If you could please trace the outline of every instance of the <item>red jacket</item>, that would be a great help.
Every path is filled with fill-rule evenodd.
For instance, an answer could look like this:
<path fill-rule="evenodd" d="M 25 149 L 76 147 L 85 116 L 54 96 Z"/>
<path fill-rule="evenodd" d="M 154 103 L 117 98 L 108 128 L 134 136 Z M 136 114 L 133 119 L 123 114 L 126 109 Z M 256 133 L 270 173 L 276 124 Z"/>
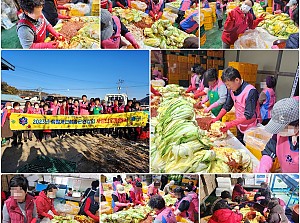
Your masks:
<path fill-rule="evenodd" d="M 241 11 L 240 7 L 236 7 L 236 8 L 230 11 L 224 25 L 224 30 L 222 34 L 222 41 L 227 44 L 232 45 L 237 40 L 239 35 L 243 33 L 248 29 L 246 28 L 255 29 L 256 27 L 253 23 L 253 17 L 251 13 L 247 13 L 245 14 Z"/>
<path fill-rule="evenodd" d="M 243 218 L 242 214 L 238 214 L 229 209 L 220 209 L 216 211 L 215 211 L 212 216 L 208 222 L 209 223 L 241 223 L 241 222 Z"/>
<path fill-rule="evenodd" d="M 58 111 L 58 115 L 69 115 L 69 109 L 67 105 L 66 107 L 60 106 Z"/>
<path fill-rule="evenodd" d="M 5 202 L 10 218 L 10 223 L 19 223 L 24 222 L 24 217 L 22 212 L 18 206 L 16 200 L 11 197 L 5 201 Z M 26 211 L 26 218 L 28 223 L 32 223 L 37 221 L 35 220 L 37 219 L 33 218 L 34 202 L 34 198 L 30 195 L 27 194 L 26 197 L 25 201 L 26 203 L 25 207 Z"/>
<path fill-rule="evenodd" d="M 49 217 L 49 215 L 48 213 L 50 209 L 54 214 L 54 215 L 58 215 L 54 207 L 53 199 L 48 198 L 44 191 L 42 191 L 38 194 L 40 195 L 36 197 L 36 204 L 38 216 L 40 219 L 45 217 Z"/>
<path fill-rule="evenodd" d="M 88 216 L 94 220 L 96 221 L 94 222 L 99 222 L 99 218 L 100 220 L 99 216 L 96 215 L 91 212 L 90 209 L 91 203 L 92 201 L 90 197 L 89 196 L 86 200 L 85 207 L 84 206 L 84 211 Z"/>

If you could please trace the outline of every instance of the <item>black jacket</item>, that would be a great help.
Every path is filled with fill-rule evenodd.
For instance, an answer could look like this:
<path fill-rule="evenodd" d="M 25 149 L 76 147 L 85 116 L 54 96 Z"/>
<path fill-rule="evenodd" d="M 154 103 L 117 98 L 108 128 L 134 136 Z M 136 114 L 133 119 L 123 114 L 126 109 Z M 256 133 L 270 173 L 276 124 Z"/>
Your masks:
<path fill-rule="evenodd" d="M 293 33 L 295 34 L 291 34 L 286 42 L 286 48 L 289 49 L 298 49 L 299 47 L 299 33 Z"/>

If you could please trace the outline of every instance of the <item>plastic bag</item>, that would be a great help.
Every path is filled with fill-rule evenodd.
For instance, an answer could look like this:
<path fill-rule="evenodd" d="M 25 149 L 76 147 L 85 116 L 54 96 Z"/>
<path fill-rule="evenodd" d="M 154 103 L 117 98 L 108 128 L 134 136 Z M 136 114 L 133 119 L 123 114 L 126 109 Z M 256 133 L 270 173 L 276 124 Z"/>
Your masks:
<path fill-rule="evenodd" d="M 261 127 L 257 127 L 251 128 L 245 132 L 244 137 L 244 141 L 246 144 L 246 145 L 257 149 L 261 151 L 265 149 L 265 146 L 272 136 L 272 134 L 266 131 L 264 126 L 259 126 Z"/>
<path fill-rule="evenodd" d="M 234 48 L 237 49 L 263 49 L 270 48 L 261 34 L 258 30 L 254 29 L 255 30 L 248 30 L 241 36 L 238 39 L 234 44 Z"/>
<path fill-rule="evenodd" d="M 1 26 L 5 29 L 7 30 L 8 29 L 12 28 L 15 24 L 11 22 L 11 21 L 5 13 L 2 13 L 1 18 Z"/>
<path fill-rule="evenodd" d="M 131 1 L 131 5 L 133 8 L 144 12 L 147 8 L 147 4 L 143 2 L 139 1 Z"/>
<path fill-rule="evenodd" d="M 65 4 L 63 5 L 72 9 L 70 10 L 74 9 L 72 10 L 76 10 L 84 14 L 84 15 L 89 14 L 91 10 L 90 6 L 84 3 L 78 2 L 80 3 L 75 4 L 71 3 Z"/>

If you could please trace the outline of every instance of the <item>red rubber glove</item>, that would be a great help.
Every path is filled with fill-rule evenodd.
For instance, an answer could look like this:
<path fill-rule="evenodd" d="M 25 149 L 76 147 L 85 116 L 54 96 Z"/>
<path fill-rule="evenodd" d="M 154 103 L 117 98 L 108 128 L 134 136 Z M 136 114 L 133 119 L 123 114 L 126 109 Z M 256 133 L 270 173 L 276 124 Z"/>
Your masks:
<path fill-rule="evenodd" d="M 56 31 L 52 26 L 50 23 L 48 26 L 47 24 L 47 32 L 48 30 L 50 34 L 51 33 L 54 37 L 58 39 L 59 38 L 60 38 L 64 39 L 63 35 L 59 34 L 61 33 L 56 32 Z"/>
<path fill-rule="evenodd" d="M 49 218 L 51 220 L 55 217 L 51 216 L 53 215 L 47 214 L 45 217 Z"/>
<path fill-rule="evenodd" d="M 152 93 L 156 96 L 163 96 L 158 92 L 160 91 L 158 91 L 154 88 L 153 88 L 151 84 L 151 93 Z"/>
<path fill-rule="evenodd" d="M 197 99 L 202 96 L 203 96 L 207 94 L 203 91 L 199 92 L 197 91 L 194 95 L 194 99 Z"/>
<path fill-rule="evenodd" d="M 156 19 L 159 20 L 163 14 L 164 13 L 160 11 L 157 15 Z"/>
<path fill-rule="evenodd" d="M 125 34 L 125 38 L 132 44 L 135 49 L 139 49 L 140 47 L 136 41 L 133 35 L 129 32 Z"/>
<path fill-rule="evenodd" d="M 33 218 L 30 223 L 36 223 L 37 221 L 37 219 L 35 218 Z"/>
<path fill-rule="evenodd" d="M 125 5 L 124 7 L 120 2 L 116 2 L 117 5 L 123 9 L 125 9 Z"/>
<path fill-rule="evenodd" d="M 112 12 L 112 2 L 110 0 L 109 2 L 108 5 L 109 3 L 108 10 L 111 14 Z"/>
<path fill-rule="evenodd" d="M 33 49 L 56 49 L 58 47 L 58 43 L 53 41 L 46 43 L 33 43 L 30 48 Z"/>
<path fill-rule="evenodd" d="M 260 161 L 259 167 L 258 170 L 259 173 L 266 173 L 270 172 L 271 169 L 273 164 L 273 161 L 271 157 L 266 155 L 263 155 Z"/>
<path fill-rule="evenodd" d="M 259 24 L 261 22 L 265 19 L 263 15 L 260 16 L 260 17 L 253 21 L 253 24 L 252 29 L 255 29 Z"/>
<path fill-rule="evenodd" d="M 152 10 L 151 12 L 150 10 L 149 15 L 150 16 L 155 20 L 155 16 Z"/>
<path fill-rule="evenodd" d="M 221 132 L 225 133 L 231 128 L 235 126 L 232 122 L 226 122 L 225 125 L 225 127 L 223 127 L 219 130 L 221 130 Z"/>
<path fill-rule="evenodd" d="M 69 12 L 70 8 L 62 5 L 58 5 L 57 8 L 58 9 L 64 10 L 68 10 Z"/>
<path fill-rule="evenodd" d="M 225 130 L 227 129 L 227 130 L 231 128 L 240 124 L 245 123 L 243 122 L 247 121 L 246 117 L 244 116 L 243 116 L 239 118 L 227 123 L 226 124 L 225 122 L 226 126 L 230 127 L 228 129 L 225 127 L 224 130 L 221 129 L 222 132 L 226 132 Z"/>
<path fill-rule="evenodd" d="M 220 120 L 227 112 L 226 110 L 222 108 L 217 117 L 212 120 L 211 119 L 211 123 L 215 123 L 215 122 Z"/>
<path fill-rule="evenodd" d="M 61 19 L 71 19 L 71 16 L 61 15 L 63 14 L 58 14 L 58 18 Z"/>

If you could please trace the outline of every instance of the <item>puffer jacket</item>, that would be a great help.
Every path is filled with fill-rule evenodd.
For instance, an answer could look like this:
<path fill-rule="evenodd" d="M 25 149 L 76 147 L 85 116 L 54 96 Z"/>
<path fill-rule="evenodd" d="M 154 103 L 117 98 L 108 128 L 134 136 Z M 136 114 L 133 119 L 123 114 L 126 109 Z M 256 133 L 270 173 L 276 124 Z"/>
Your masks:
<path fill-rule="evenodd" d="M 267 222 L 270 223 L 289 223 L 289 221 L 285 214 L 285 212 L 281 205 L 279 204 L 279 200 L 277 199 L 271 199 L 271 200 L 268 205 L 268 207 L 270 210 L 270 211 Z"/>
<path fill-rule="evenodd" d="M 289 49 L 298 49 L 299 47 L 299 33 L 294 33 L 296 34 L 291 34 L 286 42 L 286 48 Z"/>

